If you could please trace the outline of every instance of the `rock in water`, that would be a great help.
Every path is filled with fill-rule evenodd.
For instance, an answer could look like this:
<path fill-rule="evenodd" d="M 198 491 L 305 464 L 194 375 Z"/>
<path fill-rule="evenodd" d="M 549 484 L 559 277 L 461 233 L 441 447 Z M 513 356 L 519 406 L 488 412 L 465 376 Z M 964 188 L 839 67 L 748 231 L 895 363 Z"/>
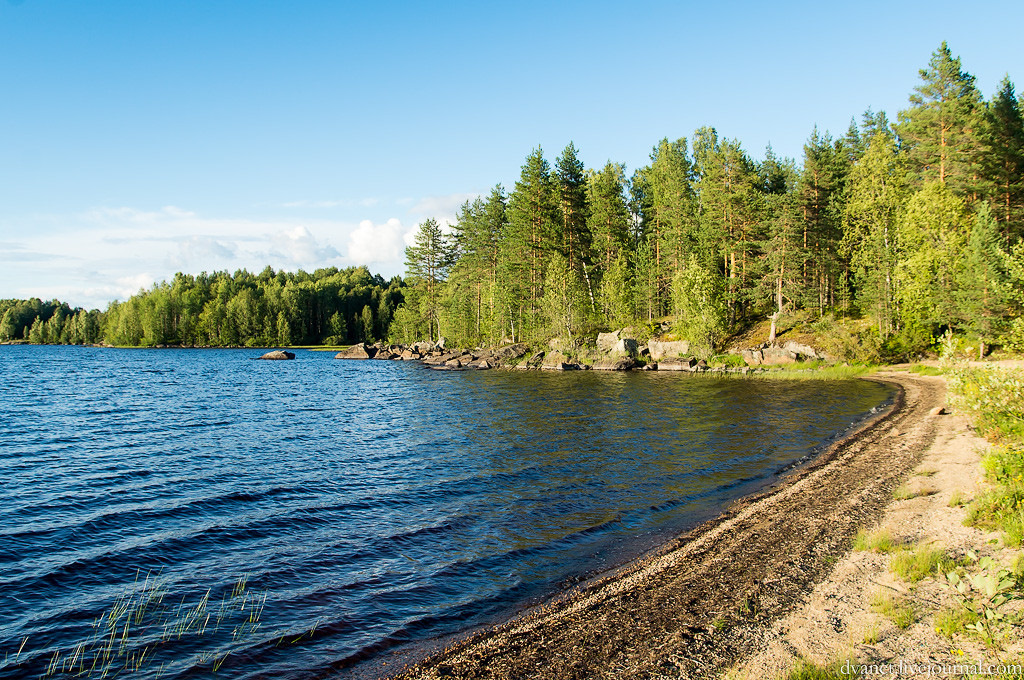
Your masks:
<path fill-rule="evenodd" d="M 370 347 L 366 347 L 364 343 L 359 343 L 347 349 L 337 353 L 334 358 L 337 359 L 352 359 L 356 360 L 363 359 L 370 359 L 374 357 L 376 353 L 376 348 Z"/>
<path fill-rule="evenodd" d="M 279 350 L 275 350 L 258 357 L 258 359 L 265 360 L 291 360 L 295 358 L 295 354 L 291 352 Z"/>

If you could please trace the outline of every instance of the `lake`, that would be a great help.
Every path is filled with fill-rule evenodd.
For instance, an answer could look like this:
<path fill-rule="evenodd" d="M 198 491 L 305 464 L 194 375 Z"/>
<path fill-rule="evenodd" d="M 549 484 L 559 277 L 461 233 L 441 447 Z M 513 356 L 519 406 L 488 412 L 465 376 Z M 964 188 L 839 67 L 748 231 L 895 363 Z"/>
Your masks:
<path fill-rule="evenodd" d="M 75 347 L 1 346 L 0 368 L 0 678 L 100 676 L 103 669 L 144 677 L 302 678 L 372 675 L 381 662 L 437 638 L 495 621 L 574 583 L 648 551 L 804 460 L 893 396 L 891 388 L 864 380 L 787 382 L 658 373 L 437 372 L 413 362 L 335 361 L 331 353 L 298 351 L 294 362 L 252 361 L 261 350 L 129 350 Z"/>

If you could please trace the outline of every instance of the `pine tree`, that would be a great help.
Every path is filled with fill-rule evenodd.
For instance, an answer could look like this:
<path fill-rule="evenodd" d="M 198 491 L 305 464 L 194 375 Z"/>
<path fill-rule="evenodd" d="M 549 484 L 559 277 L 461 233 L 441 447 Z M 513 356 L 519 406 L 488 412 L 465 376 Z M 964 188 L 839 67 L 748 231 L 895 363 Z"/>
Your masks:
<path fill-rule="evenodd" d="M 415 237 L 415 245 L 405 248 L 406 268 L 411 287 L 421 289 L 422 297 L 420 312 L 426 324 L 428 334 L 431 339 L 440 338 L 439 316 L 440 310 L 441 287 L 446 279 L 452 263 L 452 247 L 437 221 L 431 218 L 421 223 Z M 362 328 L 364 338 L 372 335 L 372 309 L 370 325 L 365 324 L 365 309 L 364 307 Z"/>
<path fill-rule="evenodd" d="M 899 329 L 898 302 L 896 292 L 896 271 L 902 254 L 897 227 L 908 193 L 908 180 L 905 162 L 891 133 L 879 130 L 871 139 L 864 154 L 851 169 L 847 197 L 843 213 L 844 227 L 844 250 L 851 261 L 856 283 L 856 299 L 861 310 L 873 316 L 880 336 L 884 341 Z"/>
<path fill-rule="evenodd" d="M 900 112 L 897 130 L 910 160 L 911 168 L 920 183 L 931 181 L 947 184 L 956 192 L 970 200 L 975 199 L 977 190 L 975 160 L 977 140 L 977 111 L 981 98 L 975 86 L 975 77 L 962 70 L 960 58 L 954 58 L 944 41 L 932 55 L 928 68 L 920 71 L 921 83 L 910 97 L 910 108 Z"/>

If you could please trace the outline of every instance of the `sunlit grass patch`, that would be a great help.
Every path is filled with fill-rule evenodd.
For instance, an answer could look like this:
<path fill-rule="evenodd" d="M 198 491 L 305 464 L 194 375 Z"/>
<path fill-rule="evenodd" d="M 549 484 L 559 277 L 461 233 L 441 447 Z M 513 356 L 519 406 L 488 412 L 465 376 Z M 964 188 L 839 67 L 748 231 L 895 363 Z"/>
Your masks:
<path fill-rule="evenodd" d="M 905 630 L 918 620 L 919 616 L 915 606 L 904 598 L 899 597 L 880 589 L 872 595 L 870 602 L 871 610 L 889 619 L 899 630 Z"/>
<path fill-rule="evenodd" d="M 897 550 L 890 559 L 890 571 L 896 576 L 909 583 L 916 583 L 928 576 L 936 574 L 941 567 L 952 566 L 943 549 L 925 544 L 919 544 L 911 548 L 905 548 Z"/>
<path fill-rule="evenodd" d="M 861 528 L 854 538 L 853 545 L 853 549 L 859 551 L 868 551 L 882 553 L 889 553 L 896 547 L 896 543 L 887 529 L 879 529 L 872 532 Z"/>
<path fill-rule="evenodd" d="M 787 680 L 845 680 L 858 677 L 860 672 L 856 670 L 849 672 L 857 666 L 846 661 L 835 661 L 824 666 L 816 664 L 806 659 L 801 658 L 797 663 L 782 679 Z M 844 673 L 844 664 L 848 666 Z"/>

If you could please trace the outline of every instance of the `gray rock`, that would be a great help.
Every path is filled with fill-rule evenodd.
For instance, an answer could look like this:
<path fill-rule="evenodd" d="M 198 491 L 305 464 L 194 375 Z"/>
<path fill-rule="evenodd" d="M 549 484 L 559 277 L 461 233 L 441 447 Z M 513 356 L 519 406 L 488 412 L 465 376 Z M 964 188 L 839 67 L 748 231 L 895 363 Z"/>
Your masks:
<path fill-rule="evenodd" d="M 600 351 L 609 352 L 612 350 L 619 341 L 619 331 L 615 331 L 608 333 L 598 333 L 596 340 L 596 346 Z"/>
<path fill-rule="evenodd" d="M 636 340 L 632 338 L 624 338 L 617 341 L 612 350 L 612 353 L 623 355 L 636 356 L 638 352 L 638 344 Z"/>
<path fill-rule="evenodd" d="M 764 356 L 762 351 L 758 349 L 746 349 L 741 352 L 742 359 L 750 366 L 758 366 L 764 363 Z"/>
<path fill-rule="evenodd" d="M 506 361 L 518 359 L 524 356 L 528 351 L 528 347 L 522 343 L 514 343 L 516 344 L 506 345 L 497 349 L 492 352 L 493 356 L 500 361 Z"/>
<path fill-rule="evenodd" d="M 603 357 L 594 362 L 591 368 L 595 370 L 620 371 L 632 370 L 638 366 L 638 362 L 631 357 Z"/>
<path fill-rule="evenodd" d="M 675 341 L 662 341 L 652 340 L 647 343 L 651 358 L 655 361 L 659 361 L 663 358 L 675 358 L 689 353 L 690 349 L 689 343 L 685 340 Z"/>
<path fill-rule="evenodd" d="M 691 359 L 666 358 L 656 363 L 658 371 L 692 371 L 696 364 L 696 360 Z"/>
<path fill-rule="evenodd" d="M 769 347 L 761 350 L 763 364 L 768 365 L 775 365 L 790 364 L 795 362 L 797 358 L 795 354 L 783 348 L 777 347 Z"/>
<path fill-rule="evenodd" d="M 257 358 L 261 360 L 291 360 L 295 358 L 295 354 L 291 352 L 279 350 L 274 350 Z"/>
<path fill-rule="evenodd" d="M 541 364 L 541 368 L 546 369 L 550 369 L 561 370 L 561 365 L 568 361 L 568 357 L 558 351 L 552 351 L 545 355 Z"/>
<path fill-rule="evenodd" d="M 786 350 L 800 358 L 816 359 L 821 358 L 821 354 L 817 352 L 814 348 L 807 345 L 801 344 L 794 341 L 788 341 L 782 348 Z"/>
<path fill-rule="evenodd" d="M 359 343 L 347 349 L 337 353 L 334 358 L 337 359 L 350 359 L 354 360 L 365 359 L 371 359 L 376 355 L 377 349 L 374 347 L 366 347 L 364 343 Z"/>

